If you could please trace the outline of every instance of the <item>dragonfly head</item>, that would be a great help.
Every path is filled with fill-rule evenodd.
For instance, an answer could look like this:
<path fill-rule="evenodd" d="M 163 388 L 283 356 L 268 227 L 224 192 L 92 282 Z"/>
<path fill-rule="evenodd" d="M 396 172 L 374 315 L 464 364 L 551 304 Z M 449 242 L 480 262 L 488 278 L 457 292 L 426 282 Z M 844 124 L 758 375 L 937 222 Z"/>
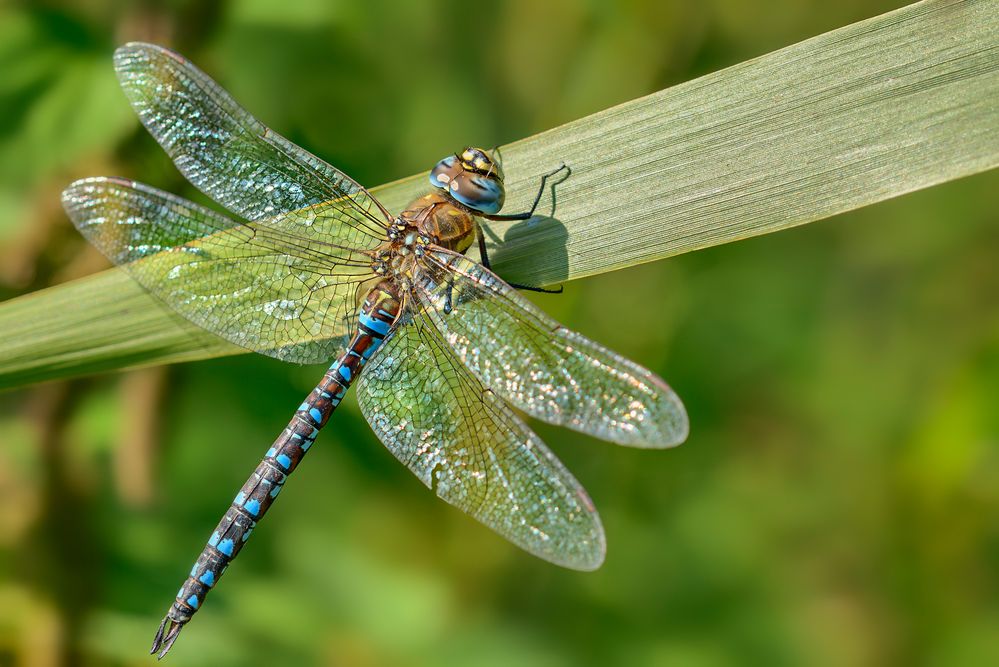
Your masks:
<path fill-rule="evenodd" d="M 502 170 L 487 152 L 481 149 L 468 147 L 459 154 L 448 156 L 437 163 L 430 175 L 430 181 L 433 186 L 444 190 L 457 202 L 474 211 L 489 215 L 496 214 L 503 206 L 505 195 Z"/>

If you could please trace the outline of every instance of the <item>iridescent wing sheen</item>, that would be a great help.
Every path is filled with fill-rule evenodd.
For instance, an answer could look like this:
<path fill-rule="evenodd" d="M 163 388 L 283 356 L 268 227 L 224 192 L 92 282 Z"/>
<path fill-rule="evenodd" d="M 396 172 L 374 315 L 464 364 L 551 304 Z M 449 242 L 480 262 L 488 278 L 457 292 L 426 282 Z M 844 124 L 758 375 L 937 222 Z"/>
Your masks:
<path fill-rule="evenodd" d="M 114 57 L 116 70 L 126 95 L 145 126 L 163 147 L 190 182 L 231 211 L 251 221 L 326 202 L 341 212 L 335 222 L 376 232 L 391 218 L 377 201 L 361 186 L 342 172 L 272 131 L 239 106 L 232 97 L 209 77 L 178 54 L 158 46 L 140 43 L 130 43 L 117 49 Z"/>
<path fill-rule="evenodd" d="M 680 399 L 664 381 L 648 370 L 559 325 L 487 269 L 455 253 L 437 248 L 428 252 L 415 278 L 415 291 L 428 319 L 432 320 L 455 355 L 486 387 L 527 413 L 539 419 L 621 444 L 642 447 L 666 447 L 680 444 L 688 434 L 688 419 Z"/>
<path fill-rule="evenodd" d="M 75 182 L 63 194 L 63 204 L 75 225 L 87 239 L 158 298 L 187 319 L 237 345 L 292 363 L 325 362 L 339 354 L 356 324 L 359 287 L 373 277 L 369 257 L 362 252 L 375 247 L 381 239 L 357 234 L 354 228 L 335 224 L 342 211 L 330 201 L 261 221 L 238 223 L 206 208 L 154 188 L 123 179 L 95 178 Z"/>
<path fill-rule="evenodd" d="M 462 510 L 527 551 L 561 566 L 590 571 L 602 563 L 605 550 L 604 534 L 598 516 L 584 489 L 537 437 L 509 407 L 467 371 L 440 336 L 434 325 L 419 313 L 410 312 L 385 341 L 358 380 L 358 399 L 363 414 L 386 447 L 441 498 Z"/>

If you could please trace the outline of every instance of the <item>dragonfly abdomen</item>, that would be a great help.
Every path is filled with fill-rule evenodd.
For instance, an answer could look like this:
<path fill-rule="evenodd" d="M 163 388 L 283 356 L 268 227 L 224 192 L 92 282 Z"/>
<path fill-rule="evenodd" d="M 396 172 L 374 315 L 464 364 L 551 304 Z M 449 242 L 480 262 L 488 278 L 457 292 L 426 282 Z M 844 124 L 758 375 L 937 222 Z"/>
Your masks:
<path fill-rule="evenodd" d="M 388 334 L 399 313 L 400 304 L 391 286 L 383 282 L 369 293 L 360 312 L 357 331 L 347 349 L 327 370 L 323 378 L 299 407 L 287 426 L 278 437 L 238 493 L 214 531 L 181 587 L 155 637 L 151 652 L 163 657 L 173 644 L 181 629 L 200 607 L 208 593 L 216 584 L 282 489 L 287 478 L 299 464 L 363 367 Z"/>

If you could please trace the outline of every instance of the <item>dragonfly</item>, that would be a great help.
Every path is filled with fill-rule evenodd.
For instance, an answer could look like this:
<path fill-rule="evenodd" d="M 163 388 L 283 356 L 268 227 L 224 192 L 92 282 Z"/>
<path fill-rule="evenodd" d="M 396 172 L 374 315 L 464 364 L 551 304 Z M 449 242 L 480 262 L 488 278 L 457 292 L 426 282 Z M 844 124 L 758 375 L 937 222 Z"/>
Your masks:
<path fill-rule="evenodd" d="M 131 106 L 185 177 L 231 214 L 224 214 L 147 185 L 117 177 L 84 178 L 63 192 L 63 206 L 82 235 L 168 307 L 200 327 L 246 349 L 296 364 L 331 364 L 232 501 L 190 571 L 156 633 L 150 653 L 164 657 L 264 516 L 353 383 L 361 411 L 379 440 L 432 491 L 529 553 L 566 568 L 593 571 L 605 560 L 605 536 L 597 511 L 583 487 L 526 424 L 520 413 L 621 445 L 649 448 L 671 447 L 687 439 L 689 419 L 677 394 L 657 375 L 552 320 L 518 291 L 532 287 L 507 283 L 491 270 L 480 220 L 507 221 L 532 219 L 548 180 L 565 167 L 543 174 L 532 208 L 519 214 L 499 214 L 505 199 L 504 174 L 493 154 L 473 147 L 443 158 L 429 173 L 430 191 L 395 216 L 351 177 L 269 129 L 246 111 L 214 81 L 182 56 L 156 45 L 129 42 L 114 53 L 115 70 Z M 477 241 L 482 263 L 472 262 L 464 253 Z"/>

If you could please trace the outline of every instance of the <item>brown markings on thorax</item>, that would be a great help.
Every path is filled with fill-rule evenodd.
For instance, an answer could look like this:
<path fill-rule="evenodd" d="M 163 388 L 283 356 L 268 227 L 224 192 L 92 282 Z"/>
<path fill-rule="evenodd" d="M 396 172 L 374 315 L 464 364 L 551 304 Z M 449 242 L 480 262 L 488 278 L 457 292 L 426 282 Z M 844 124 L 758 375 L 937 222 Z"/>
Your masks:
<path fill-rule="evenodd" d="M 474 217 L 469 212 L 455 205 L 449 197 L 441 192 L 435 191 L 413 201 L 400 217 L 404 223 L 414 226 L 420 233 L 432 238 L 440 246 L 463 254 L 475 239 Z"/>

